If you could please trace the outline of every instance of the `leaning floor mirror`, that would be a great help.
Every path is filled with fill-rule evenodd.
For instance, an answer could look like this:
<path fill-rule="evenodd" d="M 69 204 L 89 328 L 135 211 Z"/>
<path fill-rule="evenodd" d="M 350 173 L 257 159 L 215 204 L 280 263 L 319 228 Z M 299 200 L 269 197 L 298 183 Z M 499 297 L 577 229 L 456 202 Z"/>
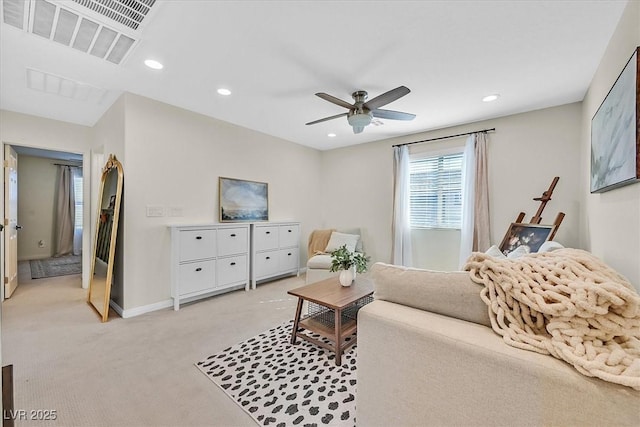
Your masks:
<path fill-rule="evenodd" d="M 101 317 L 102 322 L 106 322 L 109 314 L 110 296 L 113 276 L 119 217 L 123 184 L 123 169 L 121 164 L 112 153 L 102 171 L 100 188 L 98 198 L 98 208 L 93 251 L 92 255 L 88 302 L 97 312 Z"/>

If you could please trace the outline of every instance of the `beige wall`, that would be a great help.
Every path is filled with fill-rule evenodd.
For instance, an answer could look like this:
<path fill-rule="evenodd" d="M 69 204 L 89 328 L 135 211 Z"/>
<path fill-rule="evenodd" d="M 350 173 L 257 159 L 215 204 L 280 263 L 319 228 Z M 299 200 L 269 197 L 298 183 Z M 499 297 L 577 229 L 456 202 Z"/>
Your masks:
<path fill-rule="evenodd" d="M 607 263 L 629 279 L 640 292 L 640 182 L 599 194 L 590 194 L 590 131 L 591 119 L 600 105 L 635 49 L 640 45 L 640 1 L 630 1 L 610 42 L 583 102 L 581 149 L 581 193 L 585 209 L 585 216 L 583 220 L 582 244 Z"/>
<path fill-rule="evenodd" d="M 319 151 L 128 93 L 125 97 L 126 109 L 125 119 L 126 137 L 123 165 L 125 175 L 124 207 L 125 251 L 126 255 L 124 308 L 128 309 L 164 301 L 170 298 L 169 233 L 168 224 L 214 223 L 218 221 L 218 177 L 223 176 L 265 182 L 269 183 L 270 221 L 296 220 L 302 222 L 302 237 L 301 264 L 306 264 L 306 240 L 309 232 L 320 225 L 319 198 L 320 155 Z M 147 205 L 182 208 L 183 217 L 146 217 Z"/>
<path fill-rule="evenodd" d="M 543 214 L 543 222 L 552 222 L 558 212 L 562 211 L 567 215 L 555 239 L 573 248 L 579 246 L 580 198 L 579 165 L 581 102 L 567 105 L 520 114 L 399 138 L 323 152 L 322 185 L 322 208 L 324 225 L 339 228 L 350 226 L 362 226 L 366 251 L 374 261 L 390 262 L 391 256 L 392 176 L 392 145 L 394 144 L 495 127 L 497 131 L 489 135 L 488 154 L 492 243 L 500 244 L 507 228 L 521 210 L 527 213 L 527 219 L 533 216 L 540 203 L 532 201 L 546 190 L 554 176 L 561 176 L 551 201 Z M 418 235 L 412 238 L 416 244 L 415 264 L 430 268 L 457 269 L 457 257 L 432 264 L 428 252 L 452 246 L 451 240 L 439 241 L 440 236 L 432 236 L 432 242 L 420 241 Z M 464 144 L 464 138 L 459 139 L 446 144 Z M 429 143 L 422 145 L 419 150 L 429 150 Z M 442 149 L 442 144 L 434 143 L 433 148 Z"/>
<path fill-rule="evenodd" d="M 19 222 L 22 227 L 18 243 L 18 261 L 52 257 L 55 251 L 54 244 L 54 223 L 55 199 L 58 176 L 58 168 L 51 159 L 23 155 L 19 155 L 18 180 L 18 214 Z M 39 247 L 39 241 L 44 241 L 44 247 Z"/>

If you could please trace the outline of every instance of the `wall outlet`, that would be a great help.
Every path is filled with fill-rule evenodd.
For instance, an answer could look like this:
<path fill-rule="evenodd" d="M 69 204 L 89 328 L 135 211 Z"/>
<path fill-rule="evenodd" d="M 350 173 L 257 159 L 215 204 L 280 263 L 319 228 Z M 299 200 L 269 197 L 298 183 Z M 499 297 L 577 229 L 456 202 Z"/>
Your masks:
<path fill-rule="evenodd" d="M 161 217 L 165 216 L 165 211 L 164 206 L 149 206 L 149 204 L 146 208 L 146 216 L 149 217 Z"/>

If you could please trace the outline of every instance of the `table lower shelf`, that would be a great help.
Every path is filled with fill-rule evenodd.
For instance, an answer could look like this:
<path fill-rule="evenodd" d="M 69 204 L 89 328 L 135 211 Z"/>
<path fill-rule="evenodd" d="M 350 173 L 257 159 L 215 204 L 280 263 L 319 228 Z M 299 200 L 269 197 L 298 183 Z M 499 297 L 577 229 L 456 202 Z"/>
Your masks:
<path fill-rule="evenodd" d="M 357 324 L 355 319 L 350 319 L 342 324 L 340 336 L 340 343 L 337 342 L 336 332 L 335 328 L 314 316 L 301 319 L 298 326 L 299 330 L 295 332 L 296 337 L 300 338 L 331 351 L 336 352 L 339 347 L 341 352 L 345 350 L 356 343 L 356 338 Z M 306 335 L 305 330 L 315 333 L 328 340 L 328 342 Z"/>
<path fill-rule="evenodd" d="M 319 320 L 315 316 L 311 316 L 300 320 L 299 327 L 303 328 L 335 341 L 335 327 L 323 321 Z M 343 321 L 341 329 L 341 336 L 346 337 L 356 332 L 357 324 L 355 319 L 350 319 L 345 322 Z"/>

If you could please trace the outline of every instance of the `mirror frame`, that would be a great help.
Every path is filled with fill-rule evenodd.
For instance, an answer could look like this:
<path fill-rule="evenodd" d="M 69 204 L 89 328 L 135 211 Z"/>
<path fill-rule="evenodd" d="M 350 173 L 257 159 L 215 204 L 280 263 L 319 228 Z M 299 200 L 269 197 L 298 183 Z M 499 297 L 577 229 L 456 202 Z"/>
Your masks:
<path fill-rule="evenodd" d="M 101 317 L 102 322 L 108 321 L 110 294 L 113 277 L 113 273 L 118 226 L 123 184 L 123 171 L 122 164 L 116 159 L 115 155 L 111 154 L 102 170 L 101 182 L 98 197 L 97 217 L 96 219 L 95 232 L 91 262 L 91 268 L 89 288 L 87 302 Z M 109 173 L 114 170 L 117 170 L 117 181 L 112 225 L 110 237 L 110 242 L 104 292 L 105 297 L 101 308 L 91 301 L 92 293 L 97 285 L 94 281 L 95 266 L 97 251 L 97 243 L 100 224 L 100 219 L 102 208 L 102 201 L 105 183 Z"/>

